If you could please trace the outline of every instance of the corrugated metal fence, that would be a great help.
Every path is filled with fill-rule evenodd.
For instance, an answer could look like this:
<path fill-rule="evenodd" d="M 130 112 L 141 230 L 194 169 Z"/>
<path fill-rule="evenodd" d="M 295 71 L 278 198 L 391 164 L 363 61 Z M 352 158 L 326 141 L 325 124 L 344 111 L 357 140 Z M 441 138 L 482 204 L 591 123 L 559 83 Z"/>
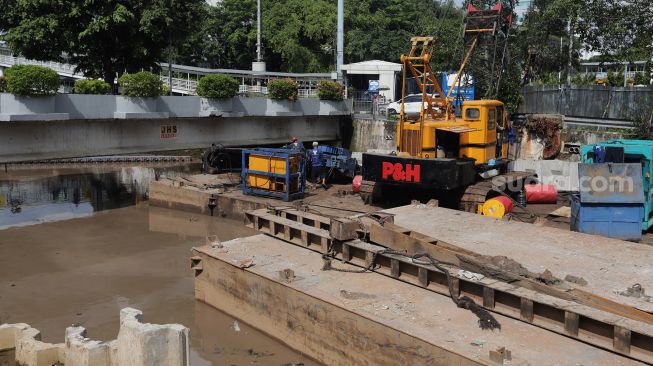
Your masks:
<path fill-rule="evenodd" d="M 645 113 L 649 113 L 653 107 L 653 89 L 641 87 L 617 87 L 595 86 L 529 86 L 522 89 L 524 101 L 519 109 L 519 113 L 547 113 L 560 114 L 571 117 L 578 117 L 598 119 L 632 120 L 635 116 Z"/>

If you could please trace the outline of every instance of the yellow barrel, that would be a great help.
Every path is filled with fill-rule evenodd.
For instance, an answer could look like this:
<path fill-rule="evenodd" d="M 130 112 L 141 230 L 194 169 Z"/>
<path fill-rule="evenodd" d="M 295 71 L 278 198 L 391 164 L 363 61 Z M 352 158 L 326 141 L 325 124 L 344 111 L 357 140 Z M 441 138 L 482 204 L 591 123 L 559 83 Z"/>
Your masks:
<path fill-rule="evenodd" d="M 487 200 L 483 205 L 482 210 L 483 215 L 499 219 L 504 217 L 507 214 L 511 212 L 513 208 L 513 204 L 509 198 L 501 196 Z"/>

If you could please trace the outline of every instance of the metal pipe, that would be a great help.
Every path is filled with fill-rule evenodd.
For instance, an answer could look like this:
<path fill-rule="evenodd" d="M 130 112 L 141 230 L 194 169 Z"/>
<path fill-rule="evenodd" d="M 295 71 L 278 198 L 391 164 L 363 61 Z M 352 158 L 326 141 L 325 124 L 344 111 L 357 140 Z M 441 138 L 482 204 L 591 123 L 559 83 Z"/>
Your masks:
<path fill-rule="evenodd" d="M 338 0 L 337 7 L 337 61 L 336 68 L 338 80 L 341 81 L 343 80 L 342 66 L 344 62 L 344 0 Z"/>

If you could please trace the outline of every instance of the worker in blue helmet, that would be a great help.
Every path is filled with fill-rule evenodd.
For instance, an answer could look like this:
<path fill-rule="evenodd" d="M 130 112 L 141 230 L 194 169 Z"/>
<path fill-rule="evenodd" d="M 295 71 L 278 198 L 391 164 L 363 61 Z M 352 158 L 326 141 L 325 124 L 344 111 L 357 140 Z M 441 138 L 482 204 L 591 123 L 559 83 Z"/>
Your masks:
<path fill-rule="evenodd" d="M 311 165 L 311 181 L 315 183 L 320 184 L 326 189 L 326 179 L 324 167 L 323 157 L 321 153 L 318 148 L 318 142 L 313 142 L 312 146 L 314 147 L 310 150 L 309 154 Z"/>

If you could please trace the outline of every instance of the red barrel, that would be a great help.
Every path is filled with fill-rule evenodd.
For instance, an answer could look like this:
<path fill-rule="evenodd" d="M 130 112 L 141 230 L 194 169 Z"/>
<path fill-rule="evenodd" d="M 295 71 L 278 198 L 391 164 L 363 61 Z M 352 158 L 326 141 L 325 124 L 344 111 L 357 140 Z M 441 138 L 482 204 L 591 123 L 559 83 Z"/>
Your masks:
<path fill-rule="evenodd" d="M 360 192 L 360 188 L 362 183 L 362 176 L 360 175 L 358 175 L 353 178 L 352 187 L 353 192 L 358 193 Z"/>
<path fill-rule="evenodd" d="M 525 188 L 527 203 L 557 203 L 557 199 L 558 195 L 557 189 L 555 185 L 547 184 L 527 184 Z"/>

